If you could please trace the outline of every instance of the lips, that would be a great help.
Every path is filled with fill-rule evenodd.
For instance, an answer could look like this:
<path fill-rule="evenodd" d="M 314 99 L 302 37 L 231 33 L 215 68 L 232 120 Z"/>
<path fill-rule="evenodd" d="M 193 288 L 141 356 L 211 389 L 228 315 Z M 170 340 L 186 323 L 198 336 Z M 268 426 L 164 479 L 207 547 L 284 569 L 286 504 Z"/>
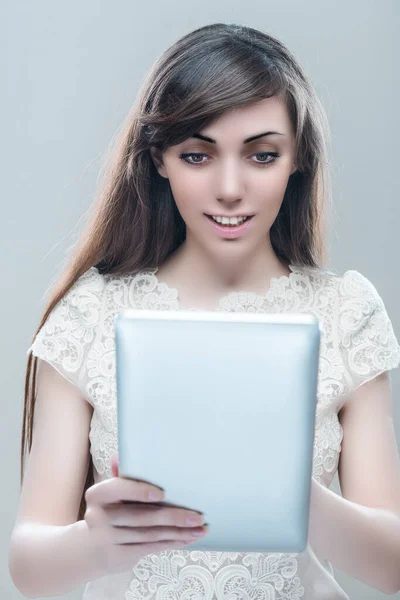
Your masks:
<path fill-rule="evenodd" d="M 210 216 L 204 213 L 210 225 L 216 234 L 223 238 L 228 239 L 240 238 L 245 235 L 247 231 L 251 228 L 254 215 L 250 216 L 242 222 L 236 225 L 227 225 L 221 224 L 216 221 Z"/>
<path fill-rule="evenodd" d="M 225 218 L 249 218 L 255 215 L 252 214 L 248 215 L 244 215 L 243 214 L 239 215 L 235 215 L 227 216 Z M 225 216 L 219 215 L 212 215 L 205 213 L 204 214 L 208 217 L 213 217 L 222 216 L 224 219 L 224 217 Z"/>

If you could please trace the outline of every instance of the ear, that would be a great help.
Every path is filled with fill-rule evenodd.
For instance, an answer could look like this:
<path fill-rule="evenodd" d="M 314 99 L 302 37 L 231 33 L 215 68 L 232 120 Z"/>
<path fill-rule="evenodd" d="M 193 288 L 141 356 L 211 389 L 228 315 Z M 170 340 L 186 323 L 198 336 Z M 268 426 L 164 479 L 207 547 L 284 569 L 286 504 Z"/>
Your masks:
<path fill-rule="evenodd" d="M 161 176 L 166 178 L 168 179 L 166 170 L 164 164 L 163 159 L 162 152 L 159 148 L 153 147 L 150 148 L 150 153 L 154 164 L 158 172 Z"/>
<path fill-rule="evenodd" d="M 290 173 L 290 175 L 294 174 L 297 170 L 297 166 L 298 165 L 294 164 L 292 169 Z"/>

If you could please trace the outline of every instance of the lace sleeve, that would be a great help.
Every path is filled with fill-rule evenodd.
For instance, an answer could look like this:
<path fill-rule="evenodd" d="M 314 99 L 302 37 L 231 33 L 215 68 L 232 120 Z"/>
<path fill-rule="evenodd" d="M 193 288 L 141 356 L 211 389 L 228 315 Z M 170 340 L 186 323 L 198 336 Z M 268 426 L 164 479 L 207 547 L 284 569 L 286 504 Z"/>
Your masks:
<path fill-rule="evenodd" d="M 398 367 L 400 363 L 400 347 L 397 340 L 383 301 L 373 284 L 359 272 L 354 270 L 347 270 L 341 279 L 339 285 L 338 310 L 339 347 L 348 373 L 350 392 L 362 384 L 372 379 L 384 371 Z"/>
<path fill-rule="evenodd" d="M 27 353 L 31 352 L 35 356 L 48 362 L 64 377 L 79 388 L 85 398 L 93 405 L 88 392 L 86 372 L 87 368 L 86 359 L 94 338 L 99 322 L 104 278 L 95 267 L 90 267 L 75 283 L 53 309 L 42 327 L 37 334 L 33 343 Z"/>

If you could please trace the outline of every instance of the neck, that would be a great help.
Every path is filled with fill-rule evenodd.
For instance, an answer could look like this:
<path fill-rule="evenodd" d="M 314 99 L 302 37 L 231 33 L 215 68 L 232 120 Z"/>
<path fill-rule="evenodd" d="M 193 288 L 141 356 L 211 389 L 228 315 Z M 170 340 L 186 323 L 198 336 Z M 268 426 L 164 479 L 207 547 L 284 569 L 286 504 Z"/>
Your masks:
<path fill-rule="evenodd" d="M 268 288 L 271 277 L 277 277 L 290 273 L 289 267 L 277 257 L 271 245 L 268 235 L 263 247 L 249 255 L 235 250 L 242 250 L 235 240 L 227 240 L 225 251 L 216 256 L 199 249 L 191 239 L 186 239 L 183 243 L 160 267 L 159 271 L 162 275 L 163 279 L 168 278 L 168 282 L 172 287 L 192 289 L 201 288 L 217 295 L 224 295 L 232 291 L 246 290 L 262 295 Z M 237 244 L 236 249 L 233 244 Z"/>

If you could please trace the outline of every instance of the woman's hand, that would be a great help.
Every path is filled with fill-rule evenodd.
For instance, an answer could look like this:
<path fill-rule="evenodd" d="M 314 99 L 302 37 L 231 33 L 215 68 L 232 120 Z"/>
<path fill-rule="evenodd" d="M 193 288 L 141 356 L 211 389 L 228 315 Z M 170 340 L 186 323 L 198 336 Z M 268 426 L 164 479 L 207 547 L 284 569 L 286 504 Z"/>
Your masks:
<path fill-rule="evenodd" d="M 195 532 L 205 535 L 208 531 L 207 526 L 200 527 L 204 522 L 204 516 L 199 512 L 169 505 L 164 506 L 150 503 L 163 501 L 164 493 L 160 488 L 139 480 L 118 477 L 118 454 L 111 457 L 112 477 L 96 484 L 87 489 L 85 495 L 87 506 L 84 517 L 89 533 L 98 552 L 100 564 L 110 573 L 117 573 L 130 569 L 137 564 L 142 557 L 148 554 L 161 552 L 167 549 L 185 547 L 199 538 L 191 535 Z M 187 518 L 194 518 L 197 523 L 188 523 Z M 148 497 L 151 492 L 156 493 L 156 498 Z"/>

